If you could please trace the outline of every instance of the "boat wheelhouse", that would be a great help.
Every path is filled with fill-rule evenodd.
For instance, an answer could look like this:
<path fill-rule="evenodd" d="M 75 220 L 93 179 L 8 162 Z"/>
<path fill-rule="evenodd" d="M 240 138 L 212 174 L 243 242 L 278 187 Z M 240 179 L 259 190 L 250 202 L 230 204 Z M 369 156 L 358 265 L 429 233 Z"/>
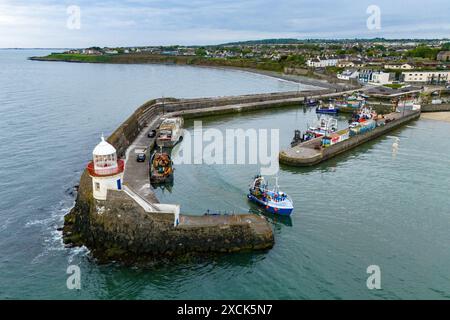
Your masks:
<path fill-rule="evenodd" d="M 173 118 L 168 118 L 163 121 L 159 128 L 156 140 L 156 144 L 160 147 L 166 147 L 170 148 L 174 146 L 183 139 L 182 133 L 183 129 L 182 128 L 184 123 L 183 118 L 179 117 Z"/>

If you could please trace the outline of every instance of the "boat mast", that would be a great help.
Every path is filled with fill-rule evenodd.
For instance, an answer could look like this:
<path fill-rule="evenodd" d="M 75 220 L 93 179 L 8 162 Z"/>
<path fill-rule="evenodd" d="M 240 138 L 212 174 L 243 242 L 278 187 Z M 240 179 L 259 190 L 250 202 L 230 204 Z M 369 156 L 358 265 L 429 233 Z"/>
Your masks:
<path fill-rule="evenodd" d="M 274 191 L 275 193 L 279 193 L 278 177 L 278 174 L 275 178 L 275 186 Z"/>

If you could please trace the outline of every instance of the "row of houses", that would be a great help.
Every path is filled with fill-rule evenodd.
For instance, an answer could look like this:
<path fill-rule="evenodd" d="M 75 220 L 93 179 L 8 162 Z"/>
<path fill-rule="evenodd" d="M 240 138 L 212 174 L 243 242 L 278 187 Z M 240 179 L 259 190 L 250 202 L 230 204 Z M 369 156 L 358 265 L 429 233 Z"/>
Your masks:
<path fill-rule="evenodd" d="M 340 60 L 344 60 L 344 58 L 342 57 L 335 56 L 332 56 L 328 57 L 320 57 L 309 59 L 305 62 L 308 67 L 317 68 L 322 68 L 336 66 Z"/>
<path fill-rule="evenodd" d="M 337 78 L 341 80 L 350 81 L 356 81 L 362 84 L 384 85 L 392 83 L 395 79 L 395 75 L 394 73 L 379 71 L 375 71 L 371 69 L 362 69 L 358 70 L 354 69 L 349 69 L 337 74 Z"/>
<path fill-rule="evenodd" d="M 339 68 L 361 68 L 371 66 L 378 66 L 386 70 L 410 70 L 428 68 L 447 68 L 446 64 L 439 61 L 448 61 L 445 59 L 450 59 L 450 51 L 445 51 L 438 57 L 438 61 L 418 61 L 413 63 L 409 62 L 387 62 L 382 59 L 373 59 L 369 60 L 365 59 L 350 59 L 347 57 L 331 56 L 333 57 L 319 57 L 307 60 L 306 65 L 312 68 L 320 68 L 333 67 L 335 66 Z"/>
<path fill-rule="evenodd" d="M 384 85 L 391 84 L 395 81 L 395 73 L 369 69 L 349 69 L 337 74 L 337 79 L 348 81 L 356 81 L 362 84 Z M 448 84 L 450 80 L 450 71 L 418 71 L 412 72 L 402 72 L 401 76 L 399 80 L 400 82 L 420 84 L 432 84 L 441 85 Z"/>
<path fill-rule="evenodd" d="M 87 48 L 85 49 L 72 49 L 65 52 L 66 53 L 71 54 L 75 54 L 94 55 L 113 54 L 117 54 L 119 53 L 118 50 L 114 49 L 107 48 L 101 49 L 91 48 Z"/>

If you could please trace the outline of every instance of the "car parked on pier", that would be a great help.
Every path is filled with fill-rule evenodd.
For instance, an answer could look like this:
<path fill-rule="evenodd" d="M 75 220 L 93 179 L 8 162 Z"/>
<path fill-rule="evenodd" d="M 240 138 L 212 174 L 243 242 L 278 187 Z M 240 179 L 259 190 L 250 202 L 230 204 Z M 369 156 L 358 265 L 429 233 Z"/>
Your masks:
<path fill-rule="evenodd" d="M 145 162 L 146 158 L 147 149 L 144 147 L 140 147 L 135 149 L 136 159 L 137 162 Z"/>
<path fill-rule="evenodd" d="M 156 130 L 153 130 L 149 131 L 147 135 L 149 139 L 150 138 L 154 138 L 156 135 Z"/>
<path fill-rule="evenodd" d="M 138 155 L 137 153 L 136 161 L 139 162 L 145 162 L 146 158 L 146 157 L 145 153 L 139 153 Z"/>

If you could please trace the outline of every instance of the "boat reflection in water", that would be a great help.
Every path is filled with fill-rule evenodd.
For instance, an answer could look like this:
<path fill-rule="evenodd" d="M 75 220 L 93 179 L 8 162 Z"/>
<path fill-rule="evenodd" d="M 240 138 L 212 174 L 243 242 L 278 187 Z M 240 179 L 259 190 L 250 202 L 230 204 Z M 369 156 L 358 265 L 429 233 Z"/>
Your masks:
<path fill-rule="evenodd" d="M 255 204 L 251 204 L 251 206 L 249 210 L 249 213 L 262 215 L 267 218 L 267 220 L 271 223 L 275 225 L 281 224 L 286 226 L 291 227 L 293 226 L 292 222 L 292 218 L 290 216 L 284 215 L 273 214 L 266 211 L 262 209 Z"/>
<path fill-rule="evenodd" d="M 160 189 L 163 194 L 167 191 L 168 193 L 172 193 L 173 186 L 174 184 L 173 179 L 171 183 L 167 183 L 161 184 L 163 183 L 156 184 L 152 183 L 151 185 L 154 190 L 159 189 Z"/>

